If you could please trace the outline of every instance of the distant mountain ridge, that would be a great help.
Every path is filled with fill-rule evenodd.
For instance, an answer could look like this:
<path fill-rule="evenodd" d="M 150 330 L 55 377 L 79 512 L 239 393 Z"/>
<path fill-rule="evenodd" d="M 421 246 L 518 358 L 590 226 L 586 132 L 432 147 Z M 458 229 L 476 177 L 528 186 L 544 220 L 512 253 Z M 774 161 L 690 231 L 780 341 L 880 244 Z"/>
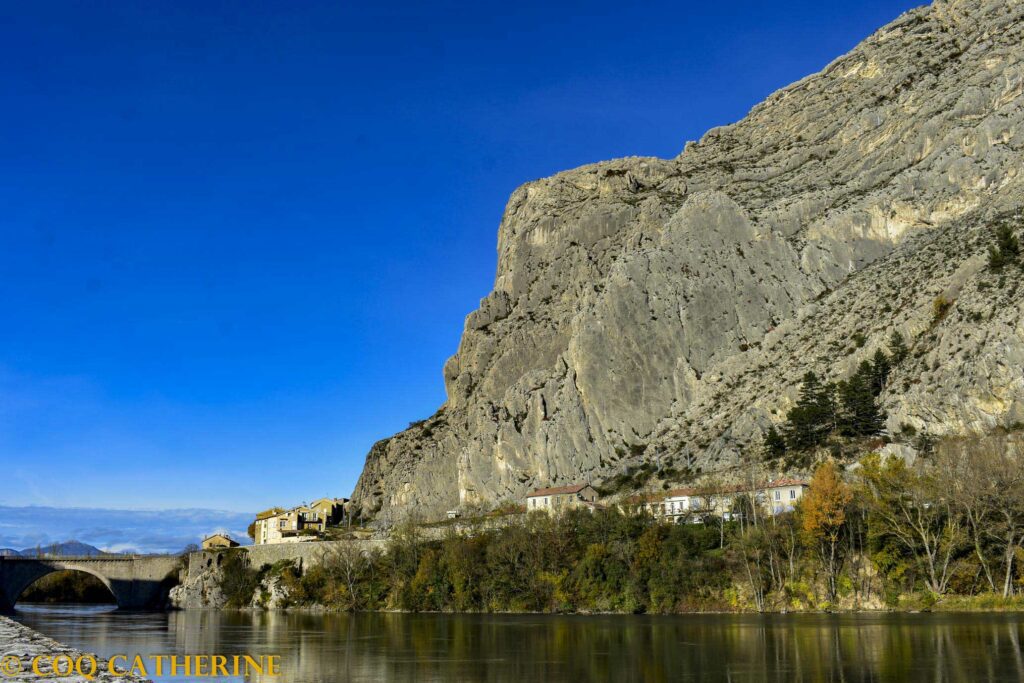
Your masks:
<path fill-rule="evenodd" d="M 108 554 L 94 546 L 74 540 L 64 542 L 45 545 L 24 549 L 20 551 L 14 551 L 10 549 L 0 550 L 0 554 L 5 554 L 5 550 L 10 550 L 10 554 L 17 556 L 30 557 L 41 555 L 75 556 L 78 557 L 95 556 Z"/>

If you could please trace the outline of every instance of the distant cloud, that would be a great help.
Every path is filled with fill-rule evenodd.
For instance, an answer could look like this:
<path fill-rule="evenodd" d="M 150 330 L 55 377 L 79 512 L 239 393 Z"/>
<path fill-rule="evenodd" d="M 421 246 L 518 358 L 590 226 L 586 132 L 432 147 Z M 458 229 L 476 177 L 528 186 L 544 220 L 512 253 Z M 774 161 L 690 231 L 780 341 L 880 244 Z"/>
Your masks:
<path fill-rule="evenodd" d="M 63 508 L 36 506 L 14 507 L 0 506 L 0 548 L 22 549 L 75 540 L 112 552 L 174 553 L 214 532 L 228 533 L 241 543 L 249 543 L 245 529 L 254 518 L 253 514 L 202 509 L 144 510 L 119 510 L 96 508 Z"/>

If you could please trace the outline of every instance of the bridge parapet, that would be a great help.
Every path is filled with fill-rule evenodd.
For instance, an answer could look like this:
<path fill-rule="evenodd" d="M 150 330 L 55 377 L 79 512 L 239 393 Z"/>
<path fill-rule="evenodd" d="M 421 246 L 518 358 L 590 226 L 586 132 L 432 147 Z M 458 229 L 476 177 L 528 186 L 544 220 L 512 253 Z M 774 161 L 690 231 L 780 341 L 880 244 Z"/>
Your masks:
<path fill-rule="evenodd" d="M 48 574 L 59 571 L 80 571 L 97 577 L 111 592 L 121 609 L 158 609 L 164 606 L 168 589 L 175 580 L 180 561 L 177 556 L 140 556 L 96 556 L 74 557 L 57 556 L 43 557 L 0 557 L 0 610 L 12 610 L 18 598 L 28 586 Z"/>

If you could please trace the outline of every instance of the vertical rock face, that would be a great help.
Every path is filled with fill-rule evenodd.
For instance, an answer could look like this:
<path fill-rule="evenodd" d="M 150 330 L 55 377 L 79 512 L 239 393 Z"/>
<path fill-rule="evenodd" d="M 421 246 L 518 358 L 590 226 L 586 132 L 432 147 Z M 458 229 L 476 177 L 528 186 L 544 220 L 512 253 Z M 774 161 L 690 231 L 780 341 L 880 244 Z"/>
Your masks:
<path fill-rule="evenodd" d="M 984 267 L 994 219 L 1018 211 L 1024 198 L 1024 1 L 943 0 L 903 15 L 818 73 L 775 93 L 735 124 L 710 130 L 675 159 L 631 158 L 595 164 L 526 184 L 512 193 L 499 229 L 497 274 L 493 291 L 467 319 L 458 351 L 443 368 L 449 400 L 432 418 L 373 446 L 353 496 L 362 513 L 390 522 L 411 511 L 431 517 L 458 505 L 488 504 L 520 496 L 531 487 L 604 478 L 642 460 L 706 471 L 729 466 L 785 413 L 803 373 L 810 369 L 838 380 L 899 330 L 913 345 L 912 359 L 900 367 L 883 397 L 893 432 L 904 424 L 939 436 L 1024 423 L 1024 324 L 1016 270 L 998 282 Z M 954 303 L 944 316 L 935 316 L 933 304 L 939 295 Z"/>

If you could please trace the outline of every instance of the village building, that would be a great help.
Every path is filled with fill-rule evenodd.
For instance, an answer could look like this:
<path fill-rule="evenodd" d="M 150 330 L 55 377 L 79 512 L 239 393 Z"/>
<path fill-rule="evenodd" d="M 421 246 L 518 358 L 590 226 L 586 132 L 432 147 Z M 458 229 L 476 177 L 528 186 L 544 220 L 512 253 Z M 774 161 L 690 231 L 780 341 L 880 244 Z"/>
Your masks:
<path fill-rule="evenodd" d="M 329 527 L 341 525 L 345 517 L 345 505 L 349 500 L 342 498 L 322 498 L 290 509 L 274 508 L 258 514 L 253 525 L 253 538 L 256 545 L 317 540 Z"/>
<path fill-rule="evenodd" d="M 597 491 L 588 484 L 576 484 L 567 486 L 537 489 L 526 496 L 526 505 L 527 511 L 542 510 L 548 512 L 557 512 L 574 508 L 586 508 L 593 509 L 598 497 Z"/>
<path fill-rule="evenodd" d="M 222 549 L 238 547 L 240 544 L 229 536 L 221 533 L 215 533 L 204 538 L 201 545 L 203 550 L 207 550 Z"/>
<path fill-rule="evenodd" d="M 713 514 L 727 519 L 731 517 L 736 501 L 737 495 L 743 491 L 742 487 L 730 487 L 711 489 L 690 487 L 670 490 L 662 493 L 641 495 L 627 498 L 622 508 L 637 513 L 644 513 L 661 518 L 666 518 L 673 522 L 698 521 L 703 517 Z"/>
<path fill-rule="evenodd" d="M 809 486 L 808 482 L 792 478 L 783 478 L 771 481 L 752 489 L 744 486 L 733 486 L 713 488 L 685 488 L 675 489 L 658 494 L 645 494 L 627 498 L 620 507 L 635 513 L 644 513 L 676 523 L 687 522 L 699 522 L 705 517 L 714 516 L 729 520 L 740 514 L 742 508 L 741 499 L 745 497 L 769 514 L 779 514 L 792 511 Z"/>
<path fill-rule="evenodd" d="M 792 478 L 780 478 L 767 483 L 761 491 L 764 497 L 764 503 L 770 510 L 774 514 L 792 511 L 809 486 L 808 481 Z"/>
<path fill-rule="evenodd" d="M 685 521 L 691 516 L 699 505 L 697 501 L 697 490 L 690 488 L 670 490 L 660 502 L 659 514 L 676 523 Z"/>

